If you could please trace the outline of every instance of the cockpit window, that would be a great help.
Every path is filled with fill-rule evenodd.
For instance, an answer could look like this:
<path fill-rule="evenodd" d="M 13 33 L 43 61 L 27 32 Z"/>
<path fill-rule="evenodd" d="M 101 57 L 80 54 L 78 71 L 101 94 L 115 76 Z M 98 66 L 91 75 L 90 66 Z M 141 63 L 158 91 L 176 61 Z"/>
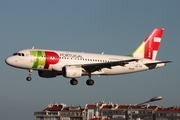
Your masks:
<path fill-rule="evenodd" d="M 13 56 L 17 56 L 15 55 L 21 56 L 25 56 L 24 53 L 14 53 Z"/>
<path fill-rule="evenodd" d="M 17 55 L 19 53 L 15 53 L 12 55 Z"/>

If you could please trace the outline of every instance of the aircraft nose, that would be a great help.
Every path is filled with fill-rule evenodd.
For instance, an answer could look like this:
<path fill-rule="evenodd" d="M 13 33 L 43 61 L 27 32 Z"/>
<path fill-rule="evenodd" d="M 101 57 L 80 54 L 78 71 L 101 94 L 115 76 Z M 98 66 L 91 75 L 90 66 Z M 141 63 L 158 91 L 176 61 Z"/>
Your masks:
<path fill-rule="evenodd" d="M 6 64 L 11 65 L 13 64 L 13 61 L 11 57 L 9 57 L 5 59 Z"/>

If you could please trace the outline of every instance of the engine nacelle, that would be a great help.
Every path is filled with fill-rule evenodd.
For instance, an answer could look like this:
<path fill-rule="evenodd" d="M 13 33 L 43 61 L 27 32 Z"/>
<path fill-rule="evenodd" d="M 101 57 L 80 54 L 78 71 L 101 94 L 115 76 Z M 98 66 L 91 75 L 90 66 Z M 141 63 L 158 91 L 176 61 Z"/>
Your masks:
<path fill-rule="evenodd" d="M 45 78 L 52 78 L 57 76 L 57 72 L 53 71 L 38 71 L 39 76 Z"/>
<path fill-rule="evenodd" d="M 62 75 L 67 78 L 78 78 L 82 76 L 82 68 L 79 66 L 64 66 L 62 69 Z"/>

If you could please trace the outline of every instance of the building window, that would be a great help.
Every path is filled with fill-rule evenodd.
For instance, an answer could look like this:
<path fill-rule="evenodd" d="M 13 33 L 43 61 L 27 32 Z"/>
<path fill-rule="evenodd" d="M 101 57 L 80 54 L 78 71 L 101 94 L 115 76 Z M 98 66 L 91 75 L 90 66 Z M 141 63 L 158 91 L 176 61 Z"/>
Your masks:
<path fill-rule="evenodd" d="M 93 113 L 91 112 L 89 112 L 89 119 L 93 118 Z"/>

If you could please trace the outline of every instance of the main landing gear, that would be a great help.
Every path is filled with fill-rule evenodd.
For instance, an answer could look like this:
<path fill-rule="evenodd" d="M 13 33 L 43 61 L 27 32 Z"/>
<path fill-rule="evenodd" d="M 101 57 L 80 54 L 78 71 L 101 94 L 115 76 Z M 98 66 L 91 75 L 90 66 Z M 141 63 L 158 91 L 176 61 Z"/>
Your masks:
<path fill-rule="evenodd" d="M 94 85 L 94 80 L 91 79 L 91 73 L 89 71 L 88 76 L 89 77 L 88 80 L 86 82 L 87 85 L 90 86 Z"/>
<path fill-rule="evenodd" d="M 86 82 L 87 85 L 90 86 L 94 85 L 94 79 L 93 81 L 90 77 Z M 70 81 L 70 84 L 73 85 L 77 85 L 78 83 L 78 81 L 74 78 L 73 77 Z"/>
<path fill-rule="evenodd" d="M 87 81 L 86 82 L 87 85 L 90 86 L 94 85 L 94 80 L 91 79 L 91 74 L 88 74 L 89 77 Z M 78 81 L 74 78 L 73 77 L 70 81 L 70 84 L 73 85 L 77 85 L 78 83 Z"/>
<path fill-rule="evenodd" d="M 31 81 L 32 78 L 31 77 L 32 71 L 34 70 L 30 69 L 29 71 L 29 75 L 26 79 L 27 81 Z"/>
<path fill-rule="evenodd" d="M 72 80 L 70 82 L 71 85 L 77 85 L 78 83 L 78 81 L 74 78 L 72 78 Z"/>
<path fill-rule="evenodd" d="M 87 85 L 90 86 L 94 85 L 94 79 L 93 81 L 90 77 L 86 82 Z"/>

